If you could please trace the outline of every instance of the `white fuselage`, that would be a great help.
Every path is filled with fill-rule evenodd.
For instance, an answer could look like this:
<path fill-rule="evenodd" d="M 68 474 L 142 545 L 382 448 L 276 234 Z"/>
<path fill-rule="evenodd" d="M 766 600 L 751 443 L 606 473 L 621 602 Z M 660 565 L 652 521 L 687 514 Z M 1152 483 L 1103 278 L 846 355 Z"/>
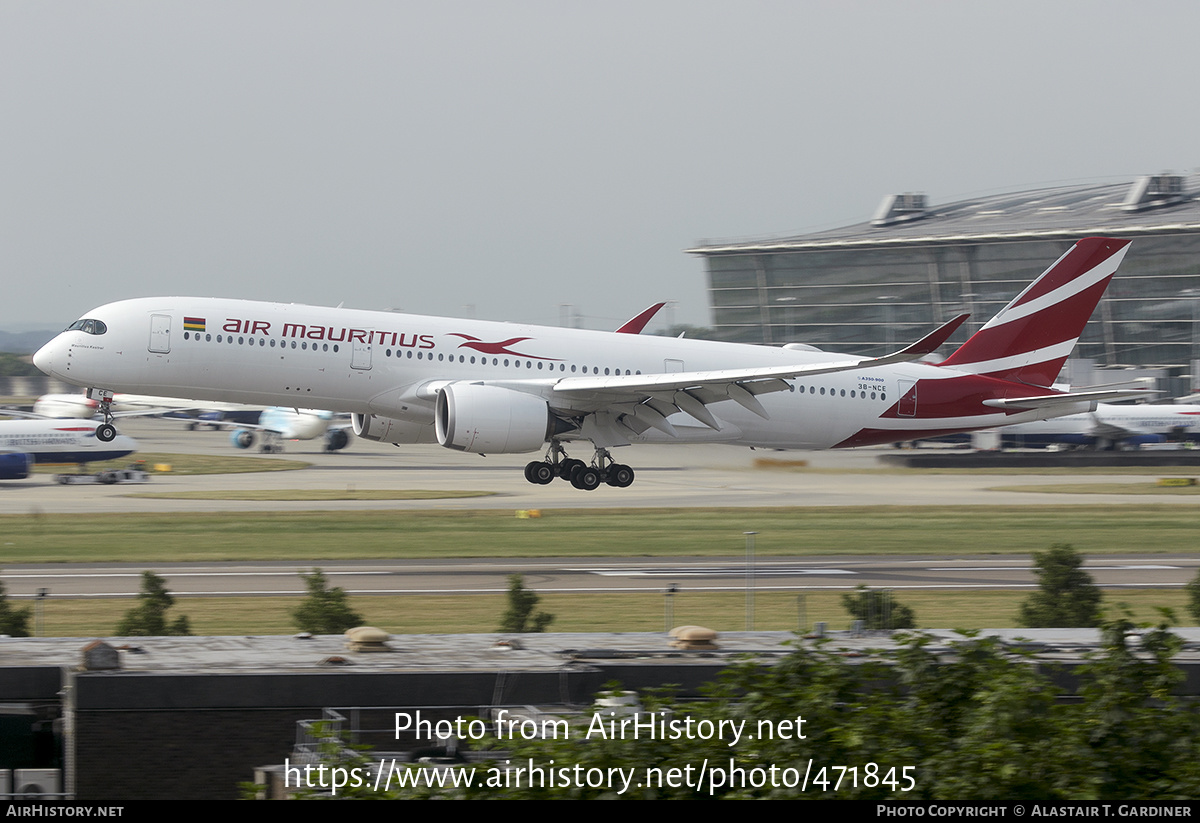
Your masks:
<path fill-rule="evenodd" d="M 1096 441 L 1118 442 L 1145 436 L 1163 436 L 1181 434 L 1193 440 L 1200 432 L 1200 405 L 1171 404 L 1119 405 L 1100 403 L 1095 411 L 1047 420 L 1021 423 L 1002 428 L 1001 433 L 1005 438 L 1014 437 L 1034 442 L 1041 441 L 1081 444 Z"/>
<path fill-rule="evenodd" d="M 55 419 L 51 420 L 0 420 L 0 452 L 13 452 L 30 454 L 36 463 L 45 464 L 82 463 L 122 458 L 137 450 L 137 444 L 132 438 L 119 435 L 111 442 L 101 442 L 96 437 L 97 421 L 74 419 Z"/>
<path fill-rule="evenodd" d="M 322 409 L 394 419 L 432 430 L 437 389 L 449 383 L 479 382 L 545 398 L 553 410 L 597 417 L 616 413 L 604 391 L 574 393 L 560 403 L 554 387 L 580 377 L 601 382 L 607 376 L 772 368 L 855 361 L 851 355 L 683 339 L 241 300 L 179 297 L 135 299 L 109 304 L 89 313 L 103 333 L 80 329 L 64 331 L 35 356 L 38 368 L 72 383 L 115 391 L 174 395 L 204 400 Z M 917 362 L 865 367 L 789 380 L 784 390 L 759 395 L 767 420 L 730 399 L 708 406 L 720 426 L 704 425 L 682 411 L 670 415 L 673 436 L 658 429 L 625 433 L 626 442 L 721 442 L 778 448 L 821 449 L 990 427 L 1047 416 L 1038 411 L 1006 411 L 981 405 L 972 387 L 991 379 Z M 606 436 L 585 433 L 581 436 L 605 446 L 625 444 Z M 1087 410 L 1088 403 L 1056 409 L 1055 414 Z M 950 380 L 965 387 L 950 392 Z"/>

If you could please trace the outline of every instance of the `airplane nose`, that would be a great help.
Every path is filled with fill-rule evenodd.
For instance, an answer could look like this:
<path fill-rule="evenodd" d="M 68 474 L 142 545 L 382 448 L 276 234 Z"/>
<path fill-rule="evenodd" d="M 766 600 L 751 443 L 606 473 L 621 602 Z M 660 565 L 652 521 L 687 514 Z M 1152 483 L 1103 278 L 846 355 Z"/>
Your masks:
<path fill-rule="evenodd" d="M 53 371 L 55 360 L 55 352 L 58 337 L 57 337 L 39 349 L 33 356 L 33 363 L 39 370 L 48 375 L 53 376 Z"/>

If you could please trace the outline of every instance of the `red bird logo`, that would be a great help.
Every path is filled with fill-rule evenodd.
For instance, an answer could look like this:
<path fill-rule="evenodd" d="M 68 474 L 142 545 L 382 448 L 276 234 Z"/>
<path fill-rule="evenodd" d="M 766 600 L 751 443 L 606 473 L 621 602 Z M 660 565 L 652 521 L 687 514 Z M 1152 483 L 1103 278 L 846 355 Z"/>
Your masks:
<path fill-rule="evenodd" d="M 458 333 L 451 333 L 450 336 L 457 336 L 467 341 L 459 345 L 459 349 L 465 347 L 490 355 L 504 354 L 528 359 L 551 360 L 556 360 L 559 358 L 550 358 L 524 354 L 510 350 L 508 347 L 526 340 L 533 339 L 528 337 L 517 337 L 494 343 L 488 343 L 470 335 Z"/>

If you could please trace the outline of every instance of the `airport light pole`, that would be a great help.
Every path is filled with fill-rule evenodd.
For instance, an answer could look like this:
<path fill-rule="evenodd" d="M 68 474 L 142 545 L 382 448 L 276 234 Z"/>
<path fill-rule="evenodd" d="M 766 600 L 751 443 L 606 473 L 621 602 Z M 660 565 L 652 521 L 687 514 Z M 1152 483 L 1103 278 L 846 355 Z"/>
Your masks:
<path fill-rule="evenodd" d="M 50 589 L 42 587 L 37 589 L 35 600 L 35 607 L 34 636 L 42 636 L 44 629 L 43 609 L 45 600 L 49 593 Z"/>
<path fill-rule="evenodd" d="M 758 532 L 748 531 L 744 533 L 746 541 L 746 631 L 754 631 L 754 597 L 755 571 L 754 567 L 755 559 L 755 536 Z"/>

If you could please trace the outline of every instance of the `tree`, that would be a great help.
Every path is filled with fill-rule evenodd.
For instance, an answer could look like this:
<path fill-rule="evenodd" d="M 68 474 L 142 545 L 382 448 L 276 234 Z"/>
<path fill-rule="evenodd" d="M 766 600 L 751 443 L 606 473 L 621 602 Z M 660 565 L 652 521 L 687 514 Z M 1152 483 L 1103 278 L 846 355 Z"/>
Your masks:
<path fill-rule="evenodd" d="M 30 608 L 17 609 L 12 607 L 8 600 L 3 584 L 0 582 L 0 634 L 7 635 L 11 637 L 26 637 L 30 636 L 28 625 L 31 614 Z"/>
<path fill-rule="evenodd" d="M 1101 593 L 1094 583 L 1092 577 L 1081 569 L 1083 558 L 1068 544 L 1054 544 L 1046 552 L 1035 552 L 1033 557 L 1040 589 L 1031 594 L 1020 607 L 1019 621 L 1023 626 L 1033 628 L 1066 627 L 1096 627 L 1101 621 L 1100 609 Z"/>
<path fill-rule="evenodd" d="M 1100 648 L 1067 679 L 1031 651 L 967 631 L 953 641 L 917 633 L 901 636 L 895 648 L 870 651 L 850 657 L 828 643 L 799 643 L 791 654 L 770 662 L 749 660 L 733 666 L 702 702 L 677 699 L 662 691 L 641 694 L 642 722 L 655 717 L 667 734 L 596 733 L 598 722 L 613 722 L 612 707 L 595 706 L 567 728 L 534 737 L 502 733 L 478 743 L 497 747 L 493 762 L 471 763 L 467 780 L 388 780 L 384 789 L 368 779 L 339 791 L 338 796 L 494 799 L 691 799 L 810 798 L 919 801 L 1161 801 L 1200 795 L 1200 708 L 1173 693 L 1184 674 L 1173 660 L 1184 644 L 1163 625 L 1142 633 L 1139 644 L 1127 644 L 1128 620 L 1105 625 Z M 323 751 L 324 763 L 369 772 L 368 755 L 334 739 Z M 507 763 L 535 763 L 557 779 L 512 780 Z M 670 779 L 669 775 L 702 770 L 714 763 L 713 780 Z M 593 781 L 568 776 L 623 771 L 630 778 Z M 703 736 L 685 731 L 702 726 L 725 731 Z M 1061 701 L 1064 689 L 1075 698 Z"/>
<path fill-rule="evenodd" d="M 503 616 L 500 630 L 505 632 L 524 633 L 533 633 L 544 632 L 546 628 L 554 619 L 553 615 L 542 611 L 532 614 L 541 598 L 535 593 L 524 588 L 522 575 L 515 574 L 508 577 L 509 586 L 507 594 L 508 607 Z"/>
<path fill-rule="evenodd" d="M 1200 623 L 1200 572 L 1184 587 L 1188 598 L 1187 608 L 1188 612 L 1197 623 Z"/>
<path fill-rule="evenodd" d="M 841 598 L 843 606 L 856 620 L 862 620 L 867 630 L 883 630 L 916 628 L 915 614 L 912 608 L 894 601 L 890 590 L 869 589 L 865 586 L 859 585 L 855 594 L 843 594 Z"/>
<path fill-rule="evenodd" d="M 294 623 L 303 631 L 315 634 L 338 634 L 364 623 L 363 617 L 351 609 L 348 603 L 348 596 L 341 587 L 327 588 L 327 580 L 320 568 L 314 568 L 310 574 L 302 574 L 308 593 L 307 597 L 292 613 Z"/>
<path fill-rule="evenodd" d="M 166 619 L 166 612 L 174 603 L 174 599 L 165 585 L 165 580 L 150 571 L 144 571 L 142 578 L 142 582 L 138 605 L 127 612 L 115 632 L 117 636 L 184 636 L 192 634 L 187 616 L 181 616 L 168 625 Z"/>

